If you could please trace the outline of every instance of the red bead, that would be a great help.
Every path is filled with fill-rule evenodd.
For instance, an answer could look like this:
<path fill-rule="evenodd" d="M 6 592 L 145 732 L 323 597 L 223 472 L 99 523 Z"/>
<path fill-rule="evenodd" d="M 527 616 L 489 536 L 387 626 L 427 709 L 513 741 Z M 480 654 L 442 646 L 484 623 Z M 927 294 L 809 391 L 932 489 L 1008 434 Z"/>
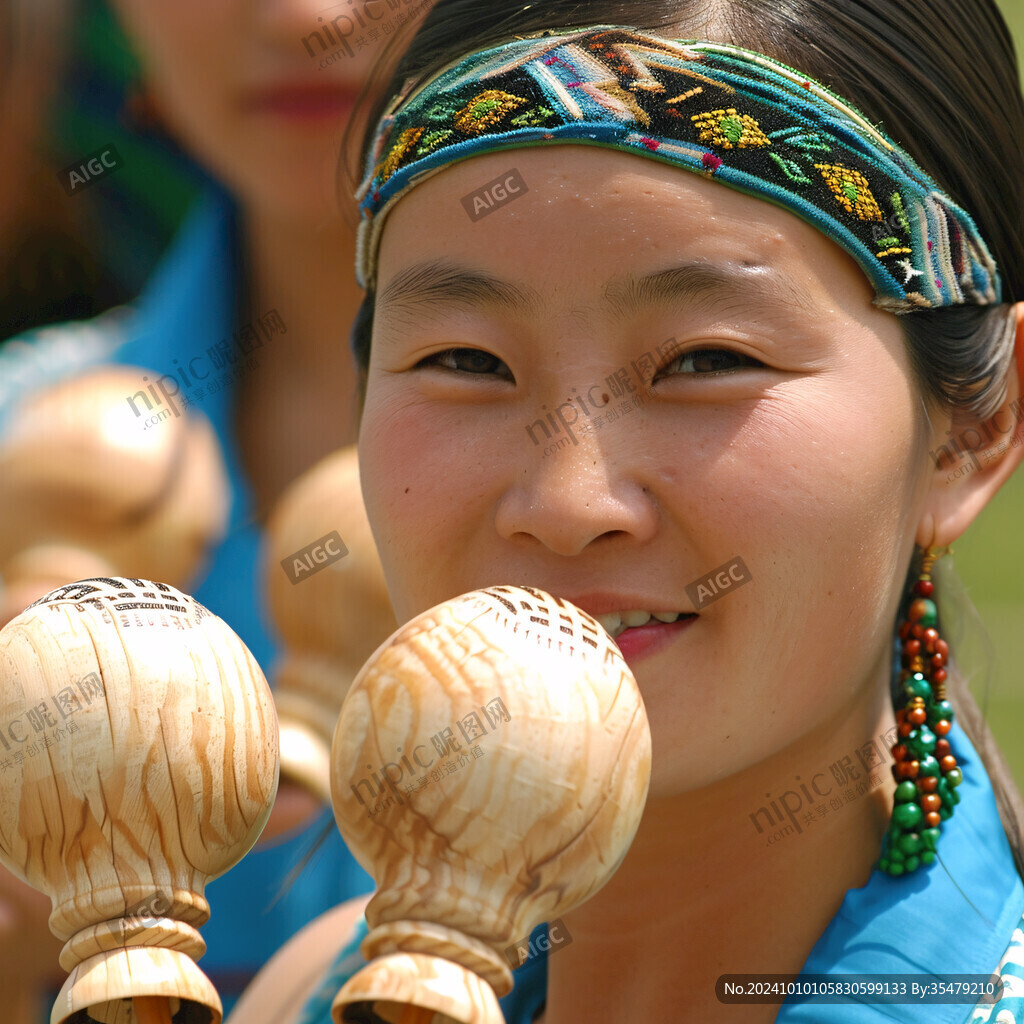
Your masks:
<path fill-rule="evenodd" d="M 924 637 L 925 633 L 925 629 L 919 623 L 914 623 L 911 628 L 911 634 L 916 638 L 920 639 Z"/>
<path fill-rule="evenodd" d="M 925 629 L 923 638 L 926 642 L 926 644 L 935 644 L 939 639 L 939 632 L 933 627 Z"/>
<path fill-rule="evenodd" d="M 903 722 L 898 727 L 898 735 L 905 738 L 913 731 L 913 726 L 908 722 Z"/>
<path fill-rule="evenodd" d="M 941 818 L 938 812 L 933 811 L 925 814 L 925 818 L 924 818 L 926 826 L 930 828 L 938 827 L 941 823 Z"/>
<path fill-rule="evenodd" d="M 949 651 L 948 643 L 944 640 L 940 639 L 935 643 L 936 653 L 937 653 L 942 655 L 944 659 L 948 659 Z"/>
<path fill-rule="evenodd" d="M 923 707 L 914 707 L 907 713 L 907 720 L 911 723 L 918 725 L 924 724 L 927 718 L 927 713 Z"/>
<path fill-rule="evenodd" d="M 932 726 L 932 730 L 936 735 L 941 737 L 947 735 L 951 728 L 951 723 L 947 720 L 940 720 Z"/>
<path fill-rule="evenodd" d="M 925 793 L 932 793 L 936 791 L 939 779 L 935 776 L 920 777 L 917 781 L 917 786 L 920 792 Z"/>
<path fill-rule="evenodd" d="M 945 656 L 940 653 L 934 653 L 931 658 L 931 665 L 935 668 L 941 668 L 946 662 Z"/>
<path fill-rule="evenodd" d="M 915 592 L 922 597 L 927 598 L 931 596 L 934 591 L 934 583 L 930 580 L 918 580 L 915 585 Z"/>
<path fill-rule="evenodd" d="M 906 746 L 902 744 L 896 744 L 890 749 L 894 760 L 898 762 L 906 759 L 908 754 L 908 750 Z"/>
<path fill-rule="evenodd" d="M 919 763 L 916 759 L 912 761 L 904 761 L 894 766 L 898 779 L 914 779 L 918 776 L 919 768 Z"/>
<path fill-rule="evenodd" d="M 909 621 L 905 621 L 900 625 L 898 634 L 901 641 L 906 641 L 910 635 L 911 625 L 912 625 Z"/>
<path fill-rule="evenodd" d="M 908 657 L 914 657 L 919 655 L 921 650 L 921 644 L 919 639 L 909 639 L 904 644 L 904 654 Z"/>
<path fill-rule="evenodd" d="M 934 753 L 938 759 L 951 753 L 951 747 L 949 741 L 945 739 L 939 739 L 936 744 L 936 747 Z"/>
<path fill-rule="evenodd" d="M 941 806 L 941 799 L 936 792 L 920 796 L 920 805 L 925 812 L 937 812 Z"/>
<path fill-rule="evenodd" d="M 936 668 L 931 674 L 931 680 L 936 683 L 940 683 L 945 681 L 947 677 L 947 671 L 943 668 Z"/>
<path fill-rule="evenodd" d="M 950 755 L 946 755 L 940 759 L 939 763 L 941 771 L 944 773 L 950 772 L 957 767 L 957 762 L 954 756 Z"/>

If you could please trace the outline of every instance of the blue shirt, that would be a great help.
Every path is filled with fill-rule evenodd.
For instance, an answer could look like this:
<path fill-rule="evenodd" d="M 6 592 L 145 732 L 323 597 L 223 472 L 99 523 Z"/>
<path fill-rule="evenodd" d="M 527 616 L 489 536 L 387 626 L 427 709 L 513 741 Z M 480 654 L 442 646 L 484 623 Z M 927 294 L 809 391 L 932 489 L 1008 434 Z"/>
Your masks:
<path fill-rule="evenodd" d="M 865 887 L 850 890 L 802 968 L 803 975 L 902 975 L 910 985 L 911 976 L 965 974 L 991 976 L 1000 966 L 1005 987 L 1003 998 L 995 1005 L 976 1010 L 974 999 L 961 1003 L 912 1002 L 892 1005 L 865 1000 L 836 1004 L 790 999 L 780 1006 L 776 1024 L 882 1024 L 886 1021 L 922 1024 L 1024 1024 L 1024 892 L 982 763 L 963 731 L 955 724 L 949 738 L 965 777 L 959 789 L 961 800 L 952 817 L 944 822 L 937 852 L 942 862 L 897 879 L 874 869 Z M 357 950 L 367 930 L 363 919 L 300 1016 L 298 1024 L 330 1024 L 330 1005 L 339 988 L 365 963 Z M 547 983 L 547 959 L 537 958 L 514 972 L 515 989 L 500 1001 L 507 1024 L 529 1024 L 543 1009 Z"/>

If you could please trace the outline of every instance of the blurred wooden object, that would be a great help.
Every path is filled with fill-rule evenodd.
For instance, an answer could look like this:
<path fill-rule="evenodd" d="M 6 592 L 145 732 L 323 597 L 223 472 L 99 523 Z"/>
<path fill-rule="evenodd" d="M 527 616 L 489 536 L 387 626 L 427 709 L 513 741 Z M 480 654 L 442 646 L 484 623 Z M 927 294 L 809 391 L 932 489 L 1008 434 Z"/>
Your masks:
<path fill-rule="evenodd" d="M 0 789 L 0 859 L 14 874 L 51 897 L 50 929 L 65 942 L 59 962 L 70 974 L 52 1011 L 51 1024 L 92 1019 L 107 1024 L 143 1024 L 175 1020 L 175 1024 L 219 1024 L 222 1013 L 218 995 L 195 962 L 206 949 L 198 929 L 210 917 L 204 885 L 236 864 L 255 842 L 270 813 L 277 787 L 278 753 L 276 720 L 269 687 L 251 653 L 227 625 L 191 598 L 165 584 L 113 579 L 84 581 L 57 589 L 14 619 L 0 633 L 0 734 L 3 746 L 15 746 Z M 159 997 L 132 1007 L 134 997 Z"/>
<path fill-rule="evenodd" d="M 333 1005 L 334 1022 L 502 1024 L 497 998 L 512 989 L 511 968 L 502 952 L 594 894 L 611 877 L 628 850 L 643 813 L 650 775 L 650 733 L 637 684 L 614 642 L 596 621 L 569 603 L 532 588 L 499 586 L 466 594 L 423 613 L 395 633 L 373 656 L 353 682 L 337 723 L 332 750 L 332 793 L 337 824 L 351 851 L 378 884 L 365 913 L 370 930 L 361 950 L 372 962 L 343 986 Z"/>
<path fill-rule="evenodd" d="M 330 754 L 332 735 L 345 694 L 364 662 L 397 627 L 361 493 L 356 449 L 353 445 L 329 455 L 300 478 L 283 496 L 268 523 L 268 552 L 265 561 L 265 577 L 272 615 L 283 639 L 283 653 L 271 673 L 281 729 L 281 774 L 309 790 L 325 805 L 330 803 Z M 305 568 L 316 563 L 308 553 L 296 560 L 295 555 L 335 531 L 349 551 L 341 559 L 314 571 Z"/>
<path fill-rule="evenodd" d="M 0 576 L 4 588 L 0 598 L 0 625 L 50 589 L 92 575 L 166 580 L 175 585 L 189 584 L 206 549 L 220 536 L 226 523 L 230 499 L 226 473 L 215 432 L 204 417 L 169 409 L 152 385 L 157 375 L 137 368 L 104 366 L 29 397 L 14 413 L 0 439 Z"/>

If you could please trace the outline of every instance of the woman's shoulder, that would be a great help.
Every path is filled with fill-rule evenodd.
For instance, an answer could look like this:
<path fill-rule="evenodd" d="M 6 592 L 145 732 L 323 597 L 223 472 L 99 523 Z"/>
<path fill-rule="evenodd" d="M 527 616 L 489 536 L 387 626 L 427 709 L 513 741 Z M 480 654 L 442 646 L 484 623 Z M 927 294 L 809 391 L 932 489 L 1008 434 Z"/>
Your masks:
<path fill-rule="evenodd" d="M 346 901 L 315 919 L 287 943 L 268 961 L 242 995 L 228 1019 L 227 1024 L 301 1024 L 329 1019 L 330 1002 L 349 974 L 365 963 L 358 948 L 365 934 L 364 910 L 370 898 L 368 895 Z M 312 1005 L 325 1003 L 326 1016 L 311 1011 Z"/>

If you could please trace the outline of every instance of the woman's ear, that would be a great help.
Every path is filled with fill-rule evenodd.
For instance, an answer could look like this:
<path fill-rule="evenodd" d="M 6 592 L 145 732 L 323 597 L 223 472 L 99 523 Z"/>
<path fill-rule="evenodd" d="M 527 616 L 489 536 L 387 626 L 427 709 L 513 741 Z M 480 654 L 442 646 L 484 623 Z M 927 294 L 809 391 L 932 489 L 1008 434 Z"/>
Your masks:
<path fill-rule="evenodd" d="M 945 546 L 958 539 L 1006 481 L 1024 458 L 1024 301 L 1010 308 L 1015 325 L 1015 355 L 1007 370 L 1005 400 L 997 411 L 984 420 L 964 410 L 955 410 L 945 432 L 933 431 L 929 452 L 932 474 L 928 497 L 916 539 L 920 546 Z"/>

